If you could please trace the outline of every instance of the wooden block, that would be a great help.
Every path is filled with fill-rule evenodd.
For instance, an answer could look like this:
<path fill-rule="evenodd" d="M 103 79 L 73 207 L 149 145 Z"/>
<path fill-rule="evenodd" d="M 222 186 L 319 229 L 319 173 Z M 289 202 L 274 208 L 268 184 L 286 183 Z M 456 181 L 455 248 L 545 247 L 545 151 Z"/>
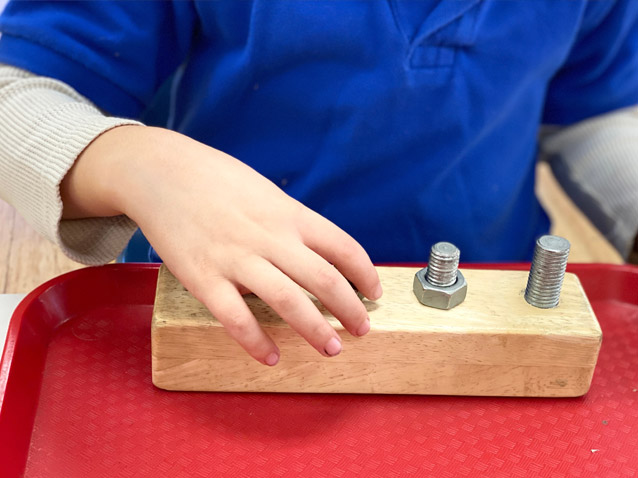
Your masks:
<path fill-rule="evenodd" d="M 164 265 L 160 271 L 152 325 L 152 364 L 153 382 L 158 387 L 171 390 L 218 391 L 417 394 L 571 397 L 583 395 L 589 389 L 602 338 L 601 330 L 577 277 L 566 273 L 560 303 L 555 309 L 539 309 L 527 304 L 523 296 L 528 274 L 524 271 L 462 270 L 469 286 L 466 301 L 452 310 L 438 310 L 420 305 L 412 291 L 412 281 L 417 268 L 378 267 L 385 294 L 378 302 L 365 301 L 371 320 L 372 330 L 362 338 L 352 337 L 314 297 L 310 296 L 327 319 L 338 331 L 343 341 L 343 351 L 337 357 L 325 358 L 313 349 L 261 300 L 254 296 L 246 296 L 247 303 L 263 327 L 280 347 L 281 361 L 271 368 L 255 361 L 227 335 L 223 327 L 202 304 L 190 295 Z"/>

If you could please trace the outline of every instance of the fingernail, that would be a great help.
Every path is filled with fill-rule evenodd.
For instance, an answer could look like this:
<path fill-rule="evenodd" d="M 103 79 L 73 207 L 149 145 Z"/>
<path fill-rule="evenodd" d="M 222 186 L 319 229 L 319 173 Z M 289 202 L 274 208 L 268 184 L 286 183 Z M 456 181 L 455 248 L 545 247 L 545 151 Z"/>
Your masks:
<path fill-rule="evenodd" d="M 368 333 L 370 329 L 370 321 L 368 317 L 359 327 L 356 332 L 357 336 L 362 336 Z"/>
<path fill-rule="evenodd" d="M 279 356 L 278 354 L 273 352 L 266 358 L 265 363 L 270 366 L 273 366 L 277 364 L 279 360 Z"/>
<path fill-rule="evenodd" d="M 326 354 L 330 356 L 334 356 L 340 353 L 342 349 L 342 346 L 340 341 L 335 337 L 332 337 L 326 345 L 324 350 Z"/>
<path fill-rule="evenodd" d="M 376 300 L 380 298 L 382 296 L 383 292 L 381 284 L 379 283 L 375 289 L 372 295 L 371 300 Z"/>

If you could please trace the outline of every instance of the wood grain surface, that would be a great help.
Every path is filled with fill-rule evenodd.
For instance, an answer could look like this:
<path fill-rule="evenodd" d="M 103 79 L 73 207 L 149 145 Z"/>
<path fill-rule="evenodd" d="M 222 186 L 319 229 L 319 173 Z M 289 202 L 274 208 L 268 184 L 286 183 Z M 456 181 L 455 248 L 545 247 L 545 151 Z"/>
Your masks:
<path fill-rule="evenodd" d="M 27 293 L 38 285 L 56 276 L 82 266 L 66 258 L 55 245 L 38 235 L 12 207 L 0 200 L 0 293 Z M 553 221 L 552 232 L 570 240 L 571 244 L 570 262 L 587 262 L 622 263 L 621 257 L 574 205 L 557 184 L 547 164 L 541 163 L 537 169 L 537 194 Z"/>
<path fill-rule="evenodd" d="M 381 393 L 514 396 L 580 396 L 588 390 L 600 347 L 601 331 L 577 277 L 571 273 L 566 276 L 559 306 L 553 309 L 538 309 L 528 304 L 523 296 L 528 274 L 522 271 L 463 270 L 468 286 L 467 300 L 452 310 L 439 310 L 420 305 L 412 291 L 412 281 L 418 268 L 378 267 L 384 289 L 384 297 L 376 302 L 365 301 L 372 324 L 370 333 L 361 338 L 352 337 L 318 301 L 310 296 L 324 316 L 338 332 L 343 342 L 343 351 L 336 357 L 324 358 L 295 332 L 269 307 L 254 295 L 245 296 L 253 315 L 281 349 L 281 361 L 274 367 L 267 367 L 254 360 L 228 335 L 223 327 L 202 304 L 190 295 L 164 265 L 160 270 L 152 327 L 152 358 L 153 380 L 157 387 L 174 390 L 337 393 Z"/>
<path fill-rule="evenodd" d="M 83 266 L 69 259 L 52 243 L 36 232 L 11 206 L 0 200 L 0 293 L 28 293 L 40 284 L 63 273 L 83 267 Z"/>

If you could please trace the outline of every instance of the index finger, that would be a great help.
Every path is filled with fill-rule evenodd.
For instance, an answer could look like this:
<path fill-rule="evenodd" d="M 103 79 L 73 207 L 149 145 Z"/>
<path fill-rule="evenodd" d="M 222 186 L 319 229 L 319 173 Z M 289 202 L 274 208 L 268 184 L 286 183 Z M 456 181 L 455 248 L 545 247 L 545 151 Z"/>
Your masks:
<path fill-rule="evenodd" d="M 350 280 L 365 297 L 371 300 L 378 300 L 382 294 L 382 287 L 377 272 L 368 255 L 361 245 L 348 234 L 333 223 L 315 212 L 308 209 L 309 213 L 303 218 L 299 228 L 304 244 L 336 267 L 344 277 Z"/>

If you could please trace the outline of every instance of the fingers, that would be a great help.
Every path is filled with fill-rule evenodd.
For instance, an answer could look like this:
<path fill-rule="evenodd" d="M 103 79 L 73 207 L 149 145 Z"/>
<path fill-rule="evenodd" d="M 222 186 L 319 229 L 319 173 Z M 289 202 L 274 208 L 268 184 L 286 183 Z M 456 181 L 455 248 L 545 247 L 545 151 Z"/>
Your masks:
<path fill-rule="evenodd" d="M 382 294 L 382 289 L 377 272 L 363 247 L 350 236 L 334 224 L 313 211 L 309 210 L 310 214 L 303 214 L 302 223 L 299 228 L 301 232 L 304 243 L 323 258 L 335 265 L 342 274 L 353 283 L 364 296 L 371 300 L 378 300 Z"/>
<path fill-rule="evenodd" d="M 272 366 L 279 362 L 280 352 L 276 345 L 260 326 L 253 315 L 235 286 L 229 282 L 220 281 L 209 286 L 203 297 L 198 297 L 210 311 L 222 324 L 231 337 L 235 340 L 254 358 L 264 364 Z"/>
<path fill-rule="evenodd" d="M 321 313 L 297 284 L 280 270 L 264 259 L 256 257 L 245 270 L 240 271 L 243 285 L 249 289 L 264 301 L 313 347 L 325 356 L 335 356 L 342 350 L 341 340 L 336 332 L 325 319 Z"/>
<path fill-rule="evenodd" d="M 357 296 L 351 285 L 337 269 L 313 251 L 301 244 L 289 246 L 283 253 L 270 258 L 274 265 L 298 284 L 316 296 L 325 307 L 337 318 L 352 335 L 361 336 L 367 333 L 370 328 L 370 323 L 365 306 Z M 303 264 L 303 268 L 299 268 L 299 264 Z"/>

